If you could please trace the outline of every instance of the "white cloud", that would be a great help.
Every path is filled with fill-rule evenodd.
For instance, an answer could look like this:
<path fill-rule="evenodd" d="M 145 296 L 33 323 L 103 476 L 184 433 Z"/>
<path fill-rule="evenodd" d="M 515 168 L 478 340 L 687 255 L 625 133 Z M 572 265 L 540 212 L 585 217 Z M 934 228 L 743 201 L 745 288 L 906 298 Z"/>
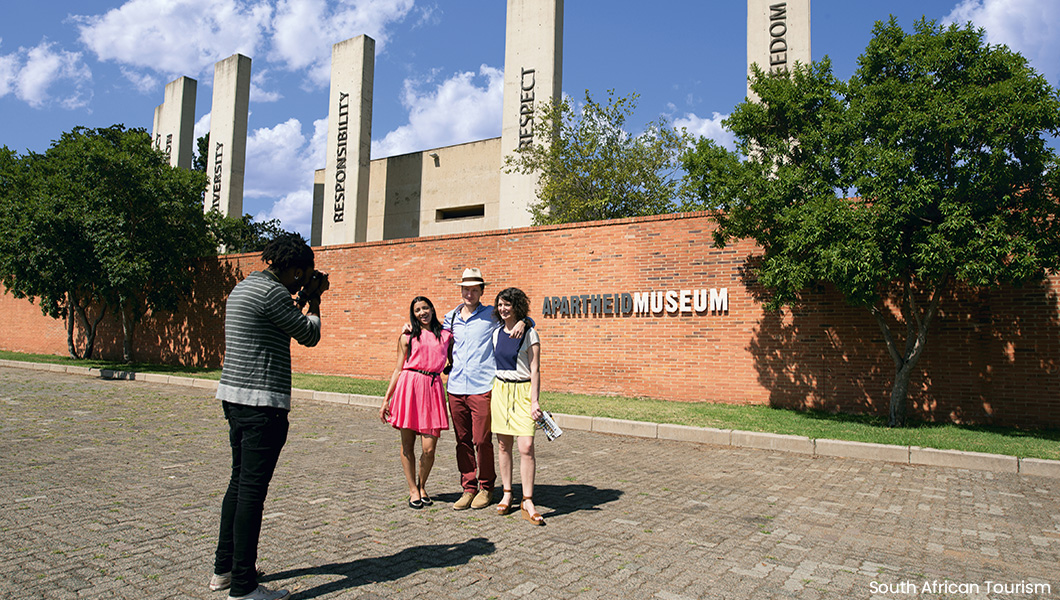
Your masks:
<path fill-rule="evenodd" d="M 196 140 L 200 137 L 207 135 L 210 131 L 212 113 L 207 113 L 196 122 L 194 126 L 194 132 L 193 134 Z"/>
<path fill-rule="evenodd" d="M 970 21 L 976 26 L 985 29 L 987 42 L 993 44 L 1003 44 L 1023 55 L 1039 73 L 1043 74 L 1052 85 L 1056 85 L 1060 77 L 1060 3 L 1055 0 L 964 0 L 942 21 L 946 24 L 955 23 L 963 25 Z"/>
<path fill-rule="evenodd" d="M 142 93 L 148 93 L 154 91 L 159 84 L 159 80 L 154 76 L 137 71 L 137 70 L 121 67 L 120 71 L 125 78 L 132 83 L 137 90 Z"/>
<path fill-rule="evenodd" d="M 244 196 L 246 200 L 273 201 L 270 207 L 255 214 L 255 221 L 279 219 L 285 229 L 297 231 L 308 239 L 311 227 L 313 179 L 314 171 L 324 166 L 327 119 L 314 120 L 312 137 L 308 138 L 303 134 L 301 122 L 293 118 L 272 128 L 256 129 L 248 138 Z"/>
<path fill-rule="evenodd" d="M 482 64 L 477 75 L 471 72 L 458 73 L 427 92 L 420 92 L 418 82 L 406 80 L 402 103 L 409 111 L 409 122 L 388 133 L 381 139 L 372 143 L 372 158 L 378 158 L 500 136 L 503 96 L 503 71 Z"/>
<path fill-rule="evenodd" d="M 307 240 L 311 239 L 312 221 L 312 188 L 307 190 L 303 189 L 288 194 L 273 204 L 268 211 L 262 211 L 253 216 L 256 222 L 262 222 L 274 219 L 279 220 L 283 229 L 299 233 Z"/>
<path fill-rule="evenodd" d="M 705 137 L 713 140 L 720 145 L 732 151 L 736 151 L 735 137 L 733 133 L 723 127 L 721 122 L 729 116 L 714 112 L 711 118 L 702 118 L 693 113 L 689 113 L 684 117 L 674 119 L 673 124 L 676 129 L 684 128 L 691 134 L 698 137 Z"/>
<path fill-rule="evenodd" d="M 308 69 L 310 80 L 318 86 L 325 86 L 330 80 L 330 65 L 332 44 L 363 34 L 374 38 L 376 45 L 376 54 L 381 53 L 389 38 L 387 27 L 390 23 L 402 20 L 413 7 L 415 0 L 340 0 L 329 2 L 322 0 L 278 0 L 276 7 L 276 16 L 273 22 L 273 34 L 269 58 L 282 63 L 290 70 Z"/>
<path fill-rule="evenodd" d="M 276 102 L 283 98 L 282 93 L 275 91 L 270 91 L 266 89 L 266 84 L 268 80 L 268 69 L 253 73 L 251 78 L 250 101 L 261 103 Z"/>
<path fill-rule="evenodd" d="M 237 52 L 253 57 L 270 23 L 272 8 L 268 1 L 246 2 L 238 0 L 132 0 L 99 16 L 73 16 L 73 20 L 79 23 L 80 40 L 103 61 L 112 60 L 125 65 L 147 68 L 172 76 L 183 75 L 197 76 L 215 63 Z"/>
<path fill-rule="evenodd" d="M 16 52 L 0 57 L 0 97 L 10 93 L 35 108 L 41 108 L 54 102 L 67 109 L 75 109 L 87 105 L 92 95 L 91 87 L 92 74 L 79 53 L 57 49 L 55 44 L 46 40 L 32 48 L 19 48 Z"/>

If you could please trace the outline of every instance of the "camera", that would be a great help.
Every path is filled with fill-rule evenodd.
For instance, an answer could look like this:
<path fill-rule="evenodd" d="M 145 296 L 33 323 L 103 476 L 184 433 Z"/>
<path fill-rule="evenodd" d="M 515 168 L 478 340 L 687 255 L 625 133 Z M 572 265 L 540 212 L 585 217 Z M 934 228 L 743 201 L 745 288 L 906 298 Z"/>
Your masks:
<path fill-rule="evenodd" d="M 319 299 L 322 293 L 327 290 L 330 286 L 327 274 L 316 270 L 314 270 L 306 282 L 297 294 L 297 303 L 301 308 L 310 301 Z"/>

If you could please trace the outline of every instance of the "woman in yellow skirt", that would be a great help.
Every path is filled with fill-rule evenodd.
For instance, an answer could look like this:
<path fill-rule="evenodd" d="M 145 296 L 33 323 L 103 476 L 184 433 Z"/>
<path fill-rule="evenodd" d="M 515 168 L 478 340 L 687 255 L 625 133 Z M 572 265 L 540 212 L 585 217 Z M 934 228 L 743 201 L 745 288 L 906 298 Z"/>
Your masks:
<path fill-rule="evenodd" d="M 537 511 L 533 502 L 533 491 L 536 463 L 534 448 L 535 421 L 543 415 L 539 402 L 540 378 L 540 339 L 535 329 L 529 329 L 521 339 L 510 337 L 511 329 L 526 317 L 529 311 L 529 298 L 518 288 L 506 288 L 498 294 L 494 303 L 496 316 L 504 325 L 494 331 L 494 352 L 496 363 L 496 373 L 491 395 L 491 412 L 492 430 L 497 436 L 500 453 L 499 459 L 503 490 L 503 495 L 497 507 L 498 514 L 506 515 L 512 506 L 513 443 L 517 438 L 521 457 L 520 468 L 523 495 L 520 508 L 523 518 L 534 525 L 544 525 L 544 519 Z"/>

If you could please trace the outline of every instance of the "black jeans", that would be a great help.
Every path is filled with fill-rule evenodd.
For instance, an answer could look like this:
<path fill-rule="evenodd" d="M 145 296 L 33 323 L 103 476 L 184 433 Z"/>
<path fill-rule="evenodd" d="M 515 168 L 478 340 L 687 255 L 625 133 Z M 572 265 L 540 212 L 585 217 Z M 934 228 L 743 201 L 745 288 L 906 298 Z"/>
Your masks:
<path fill-rule="evenodd" d="M 230 441 L 232 449 L 232 467 L 230 481 L 222 503 L 220 528 L 214 568 L 215 573 L 232 573 L 230 596 L 241 596 L 253 592 L 257 586 L 256 561 L 264 503 L 279 455 L 286 441 L 289 426 L 287 410 L 265 407 L 255 407 L 222 402 L 222 408 L 230 426 Z"/>

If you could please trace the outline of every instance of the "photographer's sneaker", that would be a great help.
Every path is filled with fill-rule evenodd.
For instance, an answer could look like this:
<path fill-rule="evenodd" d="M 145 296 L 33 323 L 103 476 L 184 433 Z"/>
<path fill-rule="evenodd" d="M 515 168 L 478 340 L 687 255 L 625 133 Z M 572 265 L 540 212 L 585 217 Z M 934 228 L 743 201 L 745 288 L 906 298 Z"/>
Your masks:
<path fill-rule="evenodd" d="M 289 591 L 284 589 L 275 590 L 271 590 L 260 584 L 257 589 L 250 593 L 244 596 L 228 596 L 228 600 L 287 600 L 290 596 Z"/>
<path fill-rule="evenodd" d="M 208 587 L 211 591 L 219 591 L 229 589 L 231 585 L 232 573 L 230 572 L 219 574 L 213 574 L 209 580 Z M 264 575 L 264 571 L 260 567 L 256 569 L 258 579 Z"/>
<path fill-rule="evenodd" d="M 230 587 L 232 574 L 231 572 L 220 574 L 213 574 L 209 581 L 208 586 L 211 591 L 219 591 L 227 589 Z"/>

